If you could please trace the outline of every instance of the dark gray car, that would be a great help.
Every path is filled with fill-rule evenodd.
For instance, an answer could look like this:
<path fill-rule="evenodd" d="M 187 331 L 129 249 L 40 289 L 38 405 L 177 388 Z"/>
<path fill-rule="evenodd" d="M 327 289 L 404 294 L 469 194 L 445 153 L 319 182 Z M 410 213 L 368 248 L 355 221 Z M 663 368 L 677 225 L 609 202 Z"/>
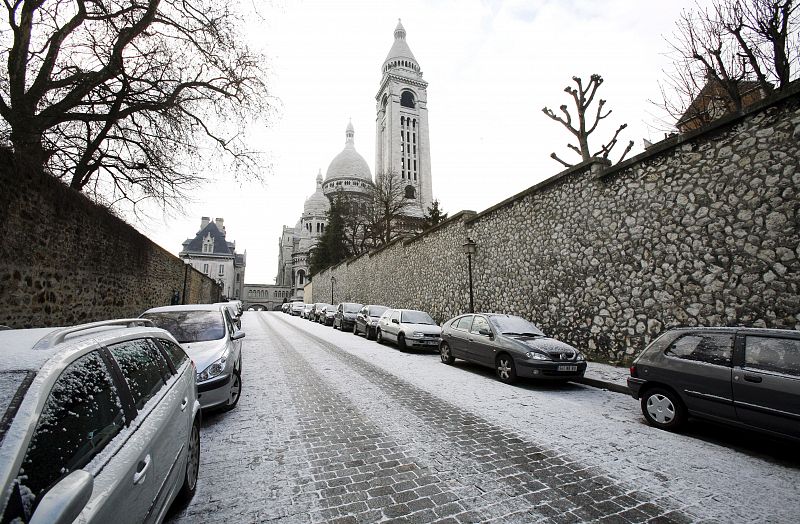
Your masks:
<path fill-rule="evenodd" d="M 376 338 L 376 333 L 379 320 L 381 316 L 388 308 L 388 307 L 380 305 L 364 305 L 356 316 L 353 326 L 353 333 L 357 335 L 361 333 L 365 334 L 367 339 L 372 339 Z"/>
<path fill-rule="evenodd" d="M 669 430 L 676 430 L 692 415 L 800 440 L 800 331 L 747 328 L 683 328 L 666 332 L 647 347 L 634 362 L 628 384 L 633 397 L 641 400 L 641 409 L 649 425 Z"/>
<path fill-rule="evenodd" d="M 343 331 L 352 329 L 353 325 L 354 325 L 356 316 L 363 306 L 363 304 L 355 303 L 349 303 L 345 302 L 339 304 L 335 313 L 334 314 L 333 328 L 337 330 L 337 327 Z"/>
<path fill-rule="evenodd" d="M 498 377 L 503 382 L 512 383 L 519 377 L 565 381 L 583 376 L 587 364 L 582 354 L 570 345 L 548 337 L 531 322 L 517 316 L 484 313 L 463 315 L 450 320 L 443 325 L 440 355 L 443 363 L 452 364 L 456 357 L 495 369 Z"/>

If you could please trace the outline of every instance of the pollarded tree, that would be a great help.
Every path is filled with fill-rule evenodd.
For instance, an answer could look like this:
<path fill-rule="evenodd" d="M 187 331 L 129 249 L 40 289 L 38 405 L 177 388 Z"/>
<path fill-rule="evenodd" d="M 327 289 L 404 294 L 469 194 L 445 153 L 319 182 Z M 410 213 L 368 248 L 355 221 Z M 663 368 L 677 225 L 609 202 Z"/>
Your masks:
<path fill-rule="evenodd" d="M 268 106 L 262 69 L 263 59 L 238 40 L 243 20 L 227 2 L 201 0 L 5 0 L 7 30 L 0 33 L 0 139 L 12 145 L 18 177 L 45 169 L 78 191 L 113 193 L 112 197 L 134 203 L 146 197 L 173 204 L 201 178 L 192 167 L 200 168 L 199 156 L 225 156 L 237 171 L 258 176 L 254 156 L 242 139 L 244 125 Z"/>
<path fill-rule="evenodd" d="M 589 137 L 596 129 L 600 121 L 608 117 L 612 111 L 602 112 L 607 100 L 599 99 L 593 123 L 587 122 L 587 113 L 603 80 L 599 74 L 593 74 L 585 88 L 581 78 L 576 76 L 572 78 L 578 89 L 568 86 L 563 90 L 572 96 L 577 114 L 577 122 L 574 122 L 566 104 L 560 106 L 563 117 L 546 107 L 542 109 L 543 113 L 553 120 L 559 122 L 577 139 L 578 145 L 568 143 L 567 146 L 581 156 L 581 162 L 586 161 L 593 157 L 600 157 L 607 159 L 611 151 L 617 143 L 620 132 L 626 128 L 628 124 L 622 124 L 616 131 L 611 139 L 596 152 L 592 154 L 589 145 Z M 570 167 L 574 165 L 563 160 L 554 152 L 551 157 L 566 167 Z M 619 160 L 621 162 L 633 146 L 633 141 L 630 142 Z"/>

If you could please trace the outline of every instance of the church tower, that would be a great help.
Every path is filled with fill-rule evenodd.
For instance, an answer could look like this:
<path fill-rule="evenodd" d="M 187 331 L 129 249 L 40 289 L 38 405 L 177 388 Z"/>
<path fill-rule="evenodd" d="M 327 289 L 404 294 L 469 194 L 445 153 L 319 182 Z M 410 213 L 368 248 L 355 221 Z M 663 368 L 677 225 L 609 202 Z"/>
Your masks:
<path fill-rule="evenodd" d="M 410 204 L 406 212 L 409 216 L 421 217 L 433 201 L 428 124 L 427 99 L 427 82 L 423 80 L 421 69 L 406 41 L 406 31 L 399 20 L 394 32 L 394 42 L 383 65 L 381 85 L 376 96 L 377 106 L 376 131 L 376 154 L 375 169 L 376 177 L 392 173 L 398 177 L 404 188 L 406 197 Z"/>

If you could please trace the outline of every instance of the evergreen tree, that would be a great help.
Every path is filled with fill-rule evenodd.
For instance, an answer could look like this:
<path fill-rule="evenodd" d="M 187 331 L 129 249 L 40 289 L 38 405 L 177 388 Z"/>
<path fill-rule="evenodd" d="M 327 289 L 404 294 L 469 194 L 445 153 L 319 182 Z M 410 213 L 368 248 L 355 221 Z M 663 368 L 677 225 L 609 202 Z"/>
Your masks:
<path fill-rule="evenodd" d="M 442 213 L 438 199 L 434 199 L 430 206 L 427 209 L 423 219 L 423 228 L 426 229 L 433 227 L 444 221 L 448 218 L 448 213 Z"/>
<path fill-rule="evenodd" d="M 339 196 L 331 204 L 327 218 L 327 225 L 316 245 L 311 251 L 310 264 L 310 271 L 312 275 L 316 274 L 321 271 L 346 259 L 351 255 L 347 247 L 345 235 L 345 225 L 344 204 Z"/>

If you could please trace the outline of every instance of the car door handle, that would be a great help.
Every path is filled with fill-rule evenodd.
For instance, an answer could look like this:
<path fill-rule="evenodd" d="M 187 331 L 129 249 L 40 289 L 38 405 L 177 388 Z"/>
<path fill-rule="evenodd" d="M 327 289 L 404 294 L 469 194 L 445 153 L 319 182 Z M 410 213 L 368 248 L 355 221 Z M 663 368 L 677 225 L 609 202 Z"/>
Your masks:
<path fill-rule="evenodd" d="M 186 408 L 188 404 L 188 398 L 186 397 L 185 396 L 181 404 L 180 409 L 181 411 L 185 411 Z"/>
<path fill-rule="evenodd" d="M 473 342 L 473 338 L 469 337 L 471 338 L 468 338 L 468 340 L 469 342 Z"/>
<path fill-rule="evenodd" d="M 148 454 L 137 466 L 137 470 L 133 477 L 133 481 L 134 485 L 141 483 L 145 478 L 150 466 L 151 462 L 151 456 Z"/>
<path fill-rule="evenodd" d="M 749 382 L 758 383 L 762 382 L 762 377 L 761 377 L 757 375 L 744 374 L 743 379 L 744 377 L 744 380 Z"/>

